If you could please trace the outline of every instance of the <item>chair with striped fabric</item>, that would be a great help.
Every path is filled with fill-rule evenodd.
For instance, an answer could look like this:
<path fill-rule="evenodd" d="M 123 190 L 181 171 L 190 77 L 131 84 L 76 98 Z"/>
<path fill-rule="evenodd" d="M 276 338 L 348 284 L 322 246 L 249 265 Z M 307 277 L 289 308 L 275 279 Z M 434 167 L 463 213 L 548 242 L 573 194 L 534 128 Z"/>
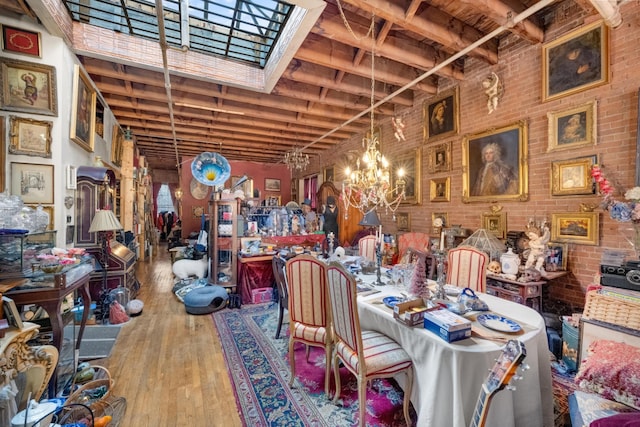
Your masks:
<path fill-rule="evenodd" d="M 377 239 L 375 235 L 369 235 L 361 238 L 358 242 L 359 256 L 363 257 L 369 261 L 376 262 L 376 249 Z"/>
<path fill-rule="evenodd" d="M 345 367 L 356 376 L 358 384 L 359 410 L 359 426 L 365 426 L 367 382 L 373 379 L 392 377 L 404 371 L 407 376 L 404 392 L 403 411 L 407 425 L 411 425 L 411 420 L 409 414 L 409 406 L 413 382 L 413 367 L 412 360 L 402 347 L 390 338 L 378 332 L 369 330 L 361 330 L 358 313 L 357 300 L 357 287 L 353 276 L 346 272 L 342 266 L 333 262 L 327 269 L 327 284 L 332 315 L 335 345 L 335 350 L 333 356 L 333 362 L 336 391 L 333 402 L 337 402 L 341 391 L 338 359 L 340 359 Z"/>
<path fill-rule="evenodd" d="M 454 285 L 463 288 L 468 287 L 475 291 L 485 292 L 486 288 L 486 271 L 489 261 L 489 257 L 486 253 L 471 246 L 459 246 L 459 247 L 449 250 L 447 260 L 447 268 L 446 279 L 448 284 Z"/>
<path fill-rule="evenodd" d="M 291 388 L 295 379 L 295 364 L 294 343 L 299 342 L 307 345 L 306 356 L 308 362 L 309 346 L 315 346 L 324 348 L 326 357 L 325 390 L 328 397 L 331 371 L 331 355 L 333 347 L 333 340 L 331 330 L 331 317 L 326 282 L 325 264 L 310 255 L 300 255 L 287 261 L 286 266 L 286 275 L 289 293 L 288 297 L 289 325 L 290 330 L 289 347 L 289 354 L 291 374 L 290 383 Z"/>

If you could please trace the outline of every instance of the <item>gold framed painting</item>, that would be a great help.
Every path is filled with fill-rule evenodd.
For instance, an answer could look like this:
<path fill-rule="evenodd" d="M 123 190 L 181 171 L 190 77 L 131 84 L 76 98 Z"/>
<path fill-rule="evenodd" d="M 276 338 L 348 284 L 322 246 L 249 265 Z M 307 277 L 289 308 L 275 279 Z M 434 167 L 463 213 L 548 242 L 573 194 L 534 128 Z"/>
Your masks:
<path fill-rule="evenodd" d="M 547 243 L 547 247 L 545 257 L 545 271 L 564 271 L 567 269 L 568 247 L 568 243 L 556 242 L 551 241 Z"/>
<path fill-rule="evenodd" d="M 428 99 L 423 104 L 424 141 L 428 142 L 457 134 L 459 130 L 459 93 L 458 86 L 442 93 L 434 99 Z"/>
<path fill-rule="evenodd" d="M 448 212 L 433 212 L 432 215 L 432 227 L 445 228 L 449 226 L 448 216 Z"/>
<path fill-rule="evenodd" d="M 0 109 L 4 110 L 53 116 L 57 116 L 57 102 L 56 91 L 57 85 L 55 67 L 5 58 L 0 58 L 0 80 L 2 87 L 0 93 Z"/>
<path fill-rule="evenodd" d="M 70 131 L 70 138 L 88 152 L 94 152 L 95 124 L 96 93 L 92 86 L 88 75 L 76 64 L 74 70 L 72 109 Z"/>
<path fill-rule="evenodd" d="M 436 178 L 430 180 L 430 202 L 446 202 L 450 201 L 450 178 L 449 177 L 445 178 Z"/>
<path fill-rule="evenodd" d="M 335 180 L 334 170 L 334 166 L 332 165 L 323 169 L 323 182 L 334 182 Z"/>
<path fill-rule="evenodd" d="M 573 243 L 587 245 L 598 245 L 599 241 L 599 212 L 577 212 L 575 213 L 556 213 L 552 214 L 552 221 L 551 240 L 566 243 Z"/>
<path fill-rule="evenodd" d="M 595 146 L 597 142 L 597 126 L 596 122 L 597 114 L 597 101 L 594 100 L 586 104 L 573 108 L 561 111 L 547 112 L 548 122 L 548 145 L 547 152 L 559 150 L 570 149 L 588 146 Z"/>
<path fill-rule="evenodd" d="M 51 134 L 53 123 L 52 121 L 44 121 L 14 116 L 10 116 L 10 136 L 9 153 L 16 154 L 51 158 L 51 143 L 52 139 Z"/>
<path fill-rule="evenodd" d="M 112 137 L 111 152 L 111 161 L 115 166 L 120 167 L 122 166 L 122 161 L 124 142 L 125 136 L 124 132 L 120 126 L 116 124 L 117 125 L 113 125 Z"/>
<path fill-rule="evenodd" d="M 494 235 L 499 239 L 505 239 L 506 237 L 507 224 L 506 221 L 506 212 L 486 212 L 481 214 L 481 228 L 485 229 Z"/>
<path fill-rule="evenodd" d="M 265 198 L 265 205 L 271 207 L 276 206 L 280 206 L 281 204 L 281 196 L 277 195 L 267 195 Z"/>
<path fill-rule="evenodd" d="M 428 165 L 427 169 L 429 173 L 436 173 L 450 171 L 452 166 L 451 157 L 452 141 L 447 142 L 427 147 L 427 153 Z"/>
<path fill-rule="evenodd" d="M 592 168 L 597 162 L 597 156 L 590 156 L 568 160 L 552 161 L 551 174 L 551 196 L 582 195 L 589 195 L 595 193 L 595 183 L 591 175 Z"/>
<path fill-rule="evenodd" d="M 397 213 L 395 214 L 396 218 L 397 230 L 400 231 L 410 231 L 410 213 L 406 212 L 401 212 L 403 213 Z"/>
<path fill-rule="evenodd" d="M 542 101 L 548 101 L 569 95 L 608 83 L 609 79 L 609 39 L 607 26 L 600 20 L 573 31 L 556 39 L 542 46 L 542 78 L 543 86 Z"/>
<path fill-rule="evenodd" d="M 280 179 L 269 178 L 265 178 L 265 191 L 276 192 L 280 192 L 281 190 L 281 184 Z"/>
<path fill-rule="evenodd" d="M 5 120 L 4 116 L 0 116 L 0 135 L 3 137 L 0 137 L 0 192 L 4 192 L 5 188 L 5 166 L 7 161 L 6 157 L 5 144 L 5 137 L 4 139 L 5 131 Z"/>
<path fill-rule="evenodd" d="M 421 204 L 422 200 L 421 189 L 421 167 L 422 149 L 419 148 L 400 154 L 393 159 L 391 167 L 391 187 L 396 188 L 400 179 L 404 181 L 405 198 L 402 203 L 407 204 Z M 405 173 L 400 177 L 399 173 L 400 169 Z M 395 191 L 393 196 L 396 197 Z"/>
<path fill-rule="evenodd" d="M 463 140 L 462 151 L 463 202 L 491 202 L 509 200 L 526 201 L 528 197 L 528 145 L 527 122 L 520 121 L 500 128 L 493 128 L 477 134 L 465 136 Z"/>

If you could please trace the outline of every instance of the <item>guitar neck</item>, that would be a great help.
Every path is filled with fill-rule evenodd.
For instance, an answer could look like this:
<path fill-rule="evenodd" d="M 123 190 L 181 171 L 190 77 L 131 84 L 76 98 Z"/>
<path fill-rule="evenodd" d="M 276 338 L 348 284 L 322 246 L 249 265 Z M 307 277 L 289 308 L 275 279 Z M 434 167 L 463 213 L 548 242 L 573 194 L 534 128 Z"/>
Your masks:
<path fill-rule="evenodd" d="M 473 417 L 471 422 L 470 427 L 484 427 L 489 406 L 492 394 L 488 393 L 483 386 L 475 407 Z"/>

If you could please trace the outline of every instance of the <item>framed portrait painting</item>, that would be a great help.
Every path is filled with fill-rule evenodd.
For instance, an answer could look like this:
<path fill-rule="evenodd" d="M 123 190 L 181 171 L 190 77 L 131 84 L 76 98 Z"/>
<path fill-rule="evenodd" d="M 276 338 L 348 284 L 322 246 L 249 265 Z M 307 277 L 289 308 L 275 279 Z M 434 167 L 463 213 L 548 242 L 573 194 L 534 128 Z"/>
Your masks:
<path fill-rule="evenodd" d="M 43 121 L 14 116 L 10 116 L 10 138 L 9 153 L 33 156 L 37 156 L 47 158 L 51 158 L 51 140 L 52 142 L 51 131 L 54 122 L 48 121 Z"/>
<path fill-rule="evenodd" d="M 597 109 L 597 100 L 580 106 L 562 111 L 548 112 L 548 147 L 547 152 L 596 145 L 597 139 L 597 127 L 596 123 Z"/>
<path fill-rule="evenodd" d="M 444 92 L 435 99 L 426 100 L 423 105 L 424 139 L 427 142 L 457 134 L 459 127 L 459 91 L 457 86 L 455 88 Z"/>
<path fill-rule="evenodd" d="M 391 184 L 392 188 L 398 187 L 400 178 L 404 181 L 405 200 L 401 203 L 412 204 L 421 204 L 422 200 L 421 193 L 421 167 L 422 149 L 418 148 L 414 150 L 400 154 L 393 159 L 391 167 Z M 399 173 L 401 169 L 404 173 L 401 178 Z M 396 197 L 395 191 L 393 196 Z"/>
<path fill-rule="evenodd" d="M 25 204 L 54 204 L 54 165 L 35 164 L 19 163 L 11 162 L 11 194 L 20 196 Z"/>
<path fill-rule="evenodd" d="M 41 57 L 41 38 L 40 33 L 26 30 L 6 25 L 2 25 L 2 47 L 3 51 L 22 54 L 37 57 Z"/>
<path fill-rule="evenodd" d="M 551 194 L 554 196 L 577 195 L 587 195 L 594 194 L 596 189 L 596 185 L 591 175 L 592 168 L 597 162 L 597 156 L 588 156 L 580 158 L 567 160 L 552 161 L 551 166 Z"/>
<path fill-rule="evenodd" d="M 557 213 L 552 214 L 552 221 L 551 240 L 553 241 L 587 245 L 598 245 L 599 241 L 599 212 L 577 212 L 575 213 Z"/>
<path fill-rule="evenodd" d="M 547 243 L 547 247 L 545 257 L 545 271 L 564 271 L 567 269 L 568 243 L 555 242 L 551 241 Z"/>
<path fill-rule="evenodd" d="M 0 100 L 0 109 L 4 110 L 53 116 L 57 116 L 57 104 L 56 91 L 57 85 L 55 67 L 5 58 L 0 58 L 0 81 L 1 85 Z"/>
<path fill-rule="evenodd" d="M 335 180 L 335 174 L 334 167 L 333 165 L 323 169 L 323 182 L 334 182 Z"/>
<path fill-rule="evenodd" d="M 116 166 L 121 167 L 122 163 L 123 148 L 125 136 L 124 132 L 120 126 L 116 124 L 117 125 L 113 125 L 112 137 L 111 152 L 111 162 Z"/>
<path fill-rule="evenodd" d="M 404 213 L 397 213 L 395 214 L 396 218 L 397 230 L 400 231 L 409 231 L 410 229 L 410 213 L 406 212 L 402 212 Z"/>
<path fill-rule="evenodd" d="M 448 142 L 427 147 L 428 169 L 428 173 L 436 173 L 450 171 L 451 169 L 451 154 L 452 142 Z"/>
<path fill-rule="evenodd" d="M 494 235 L 499 239 L 505 239 L 506 237 L 507 224 L 506 223 L 506 212 L 486 212 L 481 214 L 481 220 L 482 228 L 488 231 Z"/>
<path fill-rule="evenodd" d="M 542 100 L 547 101 L 555 99 L 604 84 L 609 81 L 609 62 L 608 29 L 603 21 L 597 21 L 564 35 L 553 41 L 542 46 L 542 55 L 543 73 L 542 77 L 543 87 Z"/>
<path fill-rule="evenodd" d="M 436 178 L 430 180 L 430 202 L 446 202 L 450 201 L 450 178 L 449 177 L 445 178 Z"/>
<path fill-rule="evenodd" d="M 525 121 L 520 122 L 495 129 L 490 129 L 482 133 L 464 136 L 462 149 L 463 191 L 462 202 L 474 202 L 478 201 L 489 202 L 507 200 L 525 201 L 528 197 L 528 144 L 527 125 Z"/>
<path fill-rule="evenodd" d="M 88 152 L 94 152 L 94 136 L 95 123 L 96 93 L 92 86 L 88 76 L 78 65 L 74 65 L 74 74 L 71 122 L 71 126 L 70 138 Z"/>

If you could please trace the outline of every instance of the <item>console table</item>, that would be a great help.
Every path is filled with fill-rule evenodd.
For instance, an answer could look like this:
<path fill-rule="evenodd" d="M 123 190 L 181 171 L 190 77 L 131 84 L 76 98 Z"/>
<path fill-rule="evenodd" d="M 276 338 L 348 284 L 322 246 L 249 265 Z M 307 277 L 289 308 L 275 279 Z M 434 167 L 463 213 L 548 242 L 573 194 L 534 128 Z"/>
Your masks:
<path fill-rule="evenodd" d="M 491 274 L 487 274 L 487 280 L 486 293 L 497 296 L 501 298 L 529 306 L 539 312 L 542 310 L 542 289 L 545 284 L 552 280 L 566 275 L 568 271 L 559 271 L 557 272 L 548 272 L 538 281 L 522 282 L 515 280 L 507 279 L 501 276 Z"/>

